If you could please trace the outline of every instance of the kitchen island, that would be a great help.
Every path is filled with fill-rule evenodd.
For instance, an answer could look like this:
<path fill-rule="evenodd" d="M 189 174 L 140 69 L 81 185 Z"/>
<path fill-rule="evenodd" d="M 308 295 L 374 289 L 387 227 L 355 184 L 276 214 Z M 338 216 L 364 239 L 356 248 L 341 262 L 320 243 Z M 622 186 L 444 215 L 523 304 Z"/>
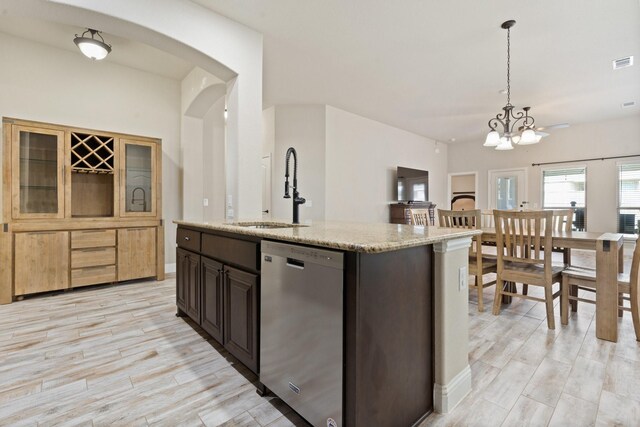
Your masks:
<path fill-rule="evenodd" d="M 325 222 L 282 228 L 269 228 L 269 222 L 207 223 L 177 221 L 177 300 L 178 314 L 190 317 L 250 369 L 260 376 L 260 321 L 261 241 L 271 241 L 339 251 L 344 261 L 342 319 L 342 409 L 337 426 L 407 426 L 418 423 L 432 411 L 448 412 L 470 391 L 471 380 L 468 362 L 467 279 L 468 247 L 477 231 L 391 224 L 373 224 L 342 222 Z"/>

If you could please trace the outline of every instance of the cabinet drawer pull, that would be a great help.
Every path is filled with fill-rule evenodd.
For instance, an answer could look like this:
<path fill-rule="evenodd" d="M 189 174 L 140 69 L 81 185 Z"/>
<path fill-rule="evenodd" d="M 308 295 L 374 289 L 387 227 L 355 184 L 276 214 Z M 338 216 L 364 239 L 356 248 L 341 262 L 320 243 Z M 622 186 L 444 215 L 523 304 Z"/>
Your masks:
<path fill-rule="evenodd" d="M 84 233 L 104 233 L 110 231 L 108 230 L 99 229 L 97 230 L 80 230 L 77 232 Z"/>
<path fill-rule="evenodd" d="M 138 227 L 136 228 L 127 228 L 124 230 L 130 231 L 145 230 L 151 227 Z"/>
<path fill-rule="evenodd" d="M 190 237 L 186 236 L 184 238 L 185 241 L 190 241 Z"/>
<path fill-rule="evenodd" d="M 43 231 L 39 232 L 29 232 L 28 234 L 42 235 L 51 234 L 55 234 L 60 232 L 58 231 Z"/>

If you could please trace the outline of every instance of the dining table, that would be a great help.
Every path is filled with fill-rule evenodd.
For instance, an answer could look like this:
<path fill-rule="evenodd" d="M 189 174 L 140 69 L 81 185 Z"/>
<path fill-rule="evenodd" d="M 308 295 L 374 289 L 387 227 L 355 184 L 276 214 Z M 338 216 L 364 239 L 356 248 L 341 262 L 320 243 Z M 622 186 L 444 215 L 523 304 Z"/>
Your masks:
<path fill-rule="evenodd" d="M 596 252 L 596 336 L 600 339 L 617 342 L 618 328 L 619 303 L 618 284 L 618 273 L 623 272 L 624 256 L 623 241 L 623 235 L 618 233 L 608 233 L 584 231 L 553 231 L 552 242 L 554 248 L 562 248 L 564 254 L 563 258 L 564 264 L 568 266 L 571 262 L 571 249 L 590 250 Z M 482 228 L 481 239 L 483 243 L 496 243 L 496 228 Z M 510 302 L 510 296 L 502 302 Z"/>

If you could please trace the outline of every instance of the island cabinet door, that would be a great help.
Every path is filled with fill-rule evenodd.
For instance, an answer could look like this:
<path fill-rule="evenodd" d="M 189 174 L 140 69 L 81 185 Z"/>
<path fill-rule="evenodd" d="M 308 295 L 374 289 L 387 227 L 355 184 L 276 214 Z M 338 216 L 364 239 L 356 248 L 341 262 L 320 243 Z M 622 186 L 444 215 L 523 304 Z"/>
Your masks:
<path fill-rule="evenodd" d="M 220 263 L 202 256 L 201 263 L 201 280 L 202 302 L 202 320 L 201 324 L 202 328 L 221 344 L 223 343 L 223 265 Z"/>
<path fill-rule="evenodd" d="M 177 248 L 176 255 L 177 272 L 176 273 L 176 304 L 179 310 L 187 314 L 198 323 L 200 323 L 201 302 L 200 287 L 200 256 L 180 248 Z"/>
<path fill-rule="evenodd" d="M 189 266 L 189 252 L 179 248 L 177 248 L 176 255 L 176 263 L 177 267 L 176 278 L 176 304 L 179 310 L 186 312 L 187 286 L 189 279 L 188 280 Z"/>
<path fill-rule="evenodd" d="M 187 252 L 187 257 L 185 266 L 186 274 L 186 312 L 189 317 L 193 319 L 196 323 L 200 324 L 201 320 L 201 286 L 200 279 L 200 256 L 189 252 Z"/>
<path fill-rule="evenodd" d="M 257 300 L 259 296 L 257 275 L 225 266 L 224 273 L 224 347 L 255 373 L 258 369 L 258 319 Z"/>

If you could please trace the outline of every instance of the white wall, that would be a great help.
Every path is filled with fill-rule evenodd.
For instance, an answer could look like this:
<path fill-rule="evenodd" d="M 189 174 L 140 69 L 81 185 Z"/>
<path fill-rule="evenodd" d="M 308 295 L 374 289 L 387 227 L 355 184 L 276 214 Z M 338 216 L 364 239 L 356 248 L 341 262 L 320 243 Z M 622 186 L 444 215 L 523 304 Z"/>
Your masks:
<path fill-rule="evenodd" d="M 431 201 L 441 206 L 445 203 L 447 187 L 447 144 L 439 144 L 440 154 L 435 154 L 435 141 L 415 134 L 326 105 L 285 105 L 268 108 L 263 113 L 263 155 L 272 153 L 272 202 L 273 218 L 290 220 L 292 215 L 292 199 L 283 199 L 286 149 L 291 146 L 297 150 L 299 163 L 298 180 L 300 195 L 313 203 L 300 206 L 300 222 L 318 220 L 334 220 L 376 222 L 389 222 L 389 204 L 396 201 L 396 167 L 401 166 L 428 170 L 430 179 L 429 192 Z"/>
<path fill-rule="evenodd" d="M 227 174 L 234 174 L 227 180 L 228 188 L 234 198 L 236 213 L 240 215 L 260 215 L 261 202 L 260 187 L 255 185 L 261 178 L 260 160 L 261 146 L 262 76 L 262 35 L 254 30 L 213 12 L 188 0 L 156 0 L 152 2 L 123 0 L 1 0 L 3 13 L 34 17 L 82 27 L 99 28 L 107 33 L 142 42 L 183 58 L 223 79 L 227 84 L 227 106 L 229 110 L 226 135 L 227 145 Z"/>
<path fill-rule="evenodd" d="M 175 263 L 175 228 L 170 225 L 174 219 L 181 218 L 182 194 L 180 183 L 180 86 L 178 81 L 104 61 L 95 63 L 77 52 L 58 49 L 0 33 L 0 94 L 0 115 L 9 117 L 155 137 L 162 139 L 163 164 L 163 217 L 167 224 L 165 228 L 165 259 L 167 263 Z"/>
<path fill-rule="evenodd" d="M 225 125 L 224 118 L 225 98 L 227 87 L 223 81 L 206 71 L 196 67 L 181 81 L 181 144 L 183 172 L 183 219 L 193 221 L 211 221 L 224 219 L 226 186 L 225 163 L 235 164 L 235 158 L 228 159 L 225 147 Z M 210 205 L 204 206 L 203 202 L 206 197 Z"/>
<path fill-rule="evenodd" d="M 306 199 L 307 203 L 300 206 L 299 212 L 301 222 L 309 220 L 324 220 L 325 213 L 325 105 L 288 105 L 273 107 L 273 114 L 274 126 L 266 125 L 267 130 L 273 126 L 272 171 L 272 217 L 276 219 L 292 220 L 292 199 L 284 199 L 284 184 L 286 151 L 290 147 L 294 147 L 297 153 L 298 169 L 297 173 L 300 196 Z M 294 161 L 292 156 L 290 160 L 290 185 L 293 186 L 293 171 Z M 292 198 L 293 196 L 293 190 L 289 190 Z"/>
<path fill-rule="evenodd" d="M 528 199 L 531 207 L 541 207 L 541 169 L 572 166 L 568 164 L 531 167 L 531 163 L 536 163 L 627 155 L 640 155 L 640 115 L 627 118 L 575 125 L 565 129 L 550 130 L 551 135 L 543 139 L 540 144 L 518 147 L 511 151 L 501 152 L 482 146 L 484 141 L 449 144 L 449 172 L 478 171 L 478 188 L 477 203 L 480 208 L 486 209 L 488 205 L 488 170 L 525 167 L 528 174 Z M 587 162 L 577 162 L 573 165 L 585 165 L 587 169 L 587 226 L 590 231 L 610 232 L 617 230 L 617 163 L 623 160 L 598 160 Z M 635 159 L 640 162 L 640 156 Z M 634 159 L 623 159 L 629 161 Z"/>
<path fill-rule="evenodd" d="M 396 197 L 396 170 L 397 166 L 429 170 L 429 199 L 440 207 L 446 206 L 448 144 L 438 144 L 441 153 L 435 154 L 435 141 L 391 126 L 332 107 L 327 106 L 326 186 L 327 190 L 326 215 L 327 220 L 347 220 L 371 222 L 389 222 L 389 204 L 394 202 Z"/>
<path fill-rule="evenodd" d="M 203 220 L 208 222 L 222 220 L 225 218 L 225 198 L 226 194 L 225 159 L 225 127 L 224 118 L 225 98 L 223 97 L 214 103 L 204 117 L 203 122 L 203 156 L 202 160 L 203 164 L 203 197 L 208 199 L 209 203 L 209 207 L 203 207 L 204 212 L 203 216 Z"/>

